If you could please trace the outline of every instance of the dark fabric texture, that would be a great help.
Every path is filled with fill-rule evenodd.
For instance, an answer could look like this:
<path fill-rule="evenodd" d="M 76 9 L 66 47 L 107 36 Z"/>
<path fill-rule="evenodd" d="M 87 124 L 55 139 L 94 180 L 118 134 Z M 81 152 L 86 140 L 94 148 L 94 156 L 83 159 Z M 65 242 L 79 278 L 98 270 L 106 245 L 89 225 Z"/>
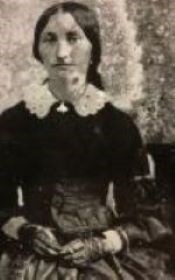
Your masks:
<path fill-rule="evenodd" d="M 161 245 L 171 234 L 171 230 L 163 218 L 164 206 L 155 198 L 156 187 L 143 177 L 149 173 L 146 153 L 139 132 L 130 117 L 118 110 L 108 103 L 99 111 L 95 115 L 81 116 L 77 114 L 72 105 L 67 104 L 69 110 L 65 113 L 57 112 L 56 108 L 60 104 L 55 104 L 46 117 L 40 119 L 26 111 L 25 104 L 21 103 L 2 114 L 0 121 L 0 153 L 1 157 L 0 166 L 0 223 L 2 224 L 11 217 L 15 215 L 24 215 L 30 223 L 50 226 L 54 228 L 61 244 L 81 236 L 85 237 L 90 234 L 95 236 L 105 230 L 121 228 L 127 233 L 129 241 L 129 249 L 115 256 L 109 256 L 85 267 L 84 270 L 75 268 L 75 279 L 113 279 L 136 280 L 167 279 L 166 263 L 168 262 L 168 255 L 163 249 Z M 47 262 L 46 260 L 38 259 L 31 251 L 25 262 L 26 252 L 22 252 L 22 259 L 17 249 L 10 256 L 10 264 L 15 259 L 22 263 L 21 273 L 32 274 L 23 278 L 12 278 L 29 280 L 38 279 L 66 279 L 67 276 L 60 276 L 71 269 L 60 265 L 58 261 Z M 111 181 L 114 185 L 115 212 L 107 203 L 108 189 Z M 24 208 L 19 208 L 17 204 L 17 188 L 20 184 L 24 194 Z M 144 179 L 136 183 L 134 178 L 139 175 Z M 26 272 L 30 265 L 33 272 Z M 38 274 L 38 278 L 33 278 Z"/>

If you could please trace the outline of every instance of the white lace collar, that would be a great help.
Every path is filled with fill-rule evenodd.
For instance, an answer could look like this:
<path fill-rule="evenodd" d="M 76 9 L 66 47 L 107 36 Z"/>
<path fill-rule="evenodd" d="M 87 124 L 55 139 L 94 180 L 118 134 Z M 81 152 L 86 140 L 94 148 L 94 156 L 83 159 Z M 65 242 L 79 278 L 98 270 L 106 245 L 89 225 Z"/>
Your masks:
<path fill-rule="evenodd" d="M 31 114 L 35 114 L 39 118 L 43 118 L 48 115 L 49 112 L 52 105 L 59 101 L 52 95 L 48 88 L 48 84 L 45 84 L 41 86 L 34 85 L 30 87 L 30 93 L 24 96 L 23 99 L 25 103 L 26 108 L 30 111 Z M 73 105 L 77 113 L 82 116 L 86 116 L 92 114 L 92 115 L 98 112 L 100 109 L 104 107 L 105 103 L 109 101 L 109 96 L 105 92 L 98 89 L 94 86 L 91 84 L 89 84 L 86 89 L 85 94 L 81 97 L 77 103 Z M 60 106 L 57 109 L 58 112 L 66 113 L 68 110 L 64 104 L 63 101 Z"/>

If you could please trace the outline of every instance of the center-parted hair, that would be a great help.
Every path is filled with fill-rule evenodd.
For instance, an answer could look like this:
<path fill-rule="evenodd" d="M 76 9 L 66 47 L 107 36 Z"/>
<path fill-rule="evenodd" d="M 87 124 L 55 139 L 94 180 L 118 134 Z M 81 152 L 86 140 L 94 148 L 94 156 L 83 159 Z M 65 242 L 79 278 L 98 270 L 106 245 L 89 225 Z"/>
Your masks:
<path fill-rule="evenodd" d="M 84 32 L 87 38 L 92 44 L 91 63 L 90 63 L 87 75 L 87 81 L 93 84 L 99 88 L 99 89 L 103 89 L 102 81 L 99 73 L 98 72 L 98 68 L 101 58 L 101 46 L 100 35 L 99 24 L 96 16 L 93 10 L 86 6 L 79 3 L 73 2 L 67 2 L 63 3 L 59 3 L 52 6 L 45 10 L 38 20 L 36 26 L 35 30 L 35 34 L 33 48 L 33 53 L 35 58 L 42 63 L 42 59 L 39 52 L 39 43 L 42 32 L 45 27 L 49 21 L 50 17 L 57 13 L 60 10 L 66 13 L 70 13 L 81 28 Z"/>

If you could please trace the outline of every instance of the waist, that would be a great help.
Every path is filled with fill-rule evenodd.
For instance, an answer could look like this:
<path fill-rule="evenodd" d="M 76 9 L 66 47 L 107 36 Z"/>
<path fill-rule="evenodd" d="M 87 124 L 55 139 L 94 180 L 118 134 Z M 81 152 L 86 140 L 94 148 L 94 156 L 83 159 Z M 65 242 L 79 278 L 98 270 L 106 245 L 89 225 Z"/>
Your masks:
<path fill-rule="evenodd" d="M 107 207 L 102 205 L 90 206 L 85 206 L 84 208 L 78 209 L 78 205 L 77 204 L 77 208 L 72 211 L 65 211 L 64 208 L 59 211 L 57 211 L 57 209 L 52 206 L 51 209 L 51 213 L 52 219 L 55 225 L 55 227 L 59 233 L 63 234 L 63 236 L 83 235 L 87 236 L 95 233 L 100 233 L 106 230 L 111 227 L 115 224 L 115 218 L 113 214 Z"/>
<path fill-rule="evenodd" d="M 105 195 L 107 188 L 107 184 L 102 180 L 89 180 L 79 179 L 69 180 L 67 179 L 63 181 L 56 184 L 54 189 L 55 189 L 52 199 L 51 206 L 51 212 L 52 218 L 55 224 L 59 231 L 65 234 L 83 233 L 88 234 L 92 232 L 98 232 L 102 231 L 106 229 L 113 224 L 114 220 L 113 213 L 106 207 L 105 202 Z"/>

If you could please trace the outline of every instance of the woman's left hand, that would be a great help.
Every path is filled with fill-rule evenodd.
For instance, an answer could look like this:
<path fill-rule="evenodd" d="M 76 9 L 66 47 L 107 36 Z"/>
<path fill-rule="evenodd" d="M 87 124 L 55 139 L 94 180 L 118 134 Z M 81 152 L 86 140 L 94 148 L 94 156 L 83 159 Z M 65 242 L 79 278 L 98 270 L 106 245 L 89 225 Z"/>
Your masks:
<path fill-rule="evenodd" d="M 86 262 L 91 262 L 99 259 L 105 255 L 108 254 L 115 254 L 121 251 L 123 245 L 120 236 L 117 232 L 118 231 L 110 230 L 112 231 L 108 231 L 104 232 L 104 237 L 93 237 L 88 239 L 82 240 L 84 239 L 76 239 L 67 244 L 60 249 L 59 255 L 62 259 L 72 265 L 83 265 L 88 263 Z"/>
<path fill-rule="evenodd" d="M 76 239 L 63 246 L 60 252 L 59 253 L 60 258 L 67 262 L 68 264 L 73 265 L 79 265 L 87 263 L 88 261 L 92 261 L 93 258 L 94 260 L 95 254 L 95 247 L 92 253 L 92 239 L 85 240 L 77 239 Z M 97 251 L 96 254 L 98 255 Z"/>

